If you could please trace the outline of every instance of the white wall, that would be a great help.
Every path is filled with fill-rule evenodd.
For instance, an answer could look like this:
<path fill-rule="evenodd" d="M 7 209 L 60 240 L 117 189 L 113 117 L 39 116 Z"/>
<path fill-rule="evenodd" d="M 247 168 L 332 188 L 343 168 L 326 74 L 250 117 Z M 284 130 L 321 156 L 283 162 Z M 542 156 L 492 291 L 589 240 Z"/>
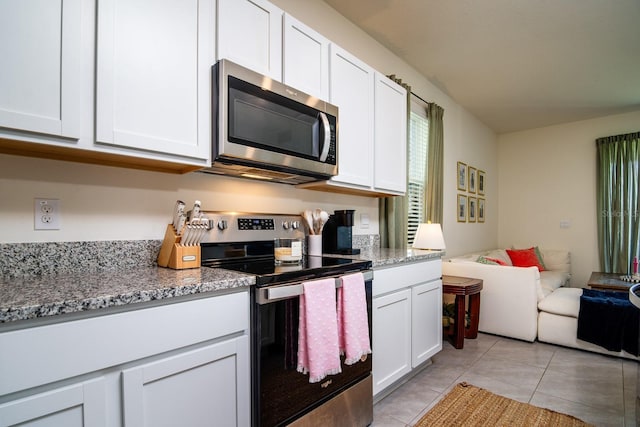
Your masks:
<path fill-rule="evenodd" d="M 15 156 L 0 155 L 0 243 L 52 241 L 75 241 L 163 239 L 165 226 L 171 221 L 171 212 L 177 198 L 186 202 L 188 209 L 197 198 L 206 210 L 296 214 L 306 209 L 319 207 L 331 212 L 336 209 L 356 209 L 356 214 L 369 213 L 371 220 L 370 228 L 359 234 L 378 233 L 377 199 L 341 195 L 298 189 L 292 186 L 196 173 L 178 175 Z M 35 197 L 61 199 L 62 227 L 59 231 L 34 231 L 33 205 Z"/>
<path fill-rule="evenodd" d="M 301 190 L 286 185 L 265 183 L 193 173 L 184 176 L 5 155 L 0 155 L 0 243 L 48 241 L 78 241 L 135 239 L 162 239 L 175 200 L 180 198 L 189 204 L 200 198 L 205 209 L 296 213 L 308 208 L 320 207 L 331 212 L 335 209 L 356 209 L 356 223 L 353 234 L 378 234 L 377 199 Z M 412 85 L 414 92 L 444 108 L 445 167 L 444 230 L 448 254 L 453 255 L 481 248 L 495 247 L 497 243 L 497 142 L 495 134 L 424 77 L 320 0 L 273 0 L 275 4 L 385 74 L 393 73 Z M 483 224 L 460 224 L 455 221 L 456 161 L 463 161 L 487 172 L 487 222 Z M 62 229 L 58 231 L 33 231 L 33 201 L 35 197 L 60 198 L 62 205 Z M 368 229 L 360 228 L 359 213 L 368 213 L 372 223 Z"/>
<path fill-rule="evenodd" d="M 521 248 L 536 245 L 546 248 L 568 249 L 571 253 L 573 277 L 572 286 L 580 287 L 585 286 L 592 271 L 599 271 L 597 239 L 596 184 L 596 138 L 638 131 L 640 126 L 640 111 L 630 113 L 501 135 L 498 139 L 499 147 L 499 169 L 498 188 L 500 193 L 498 239 L 500 247 L 516 246 Z M 569 221 L 570 228 L 560 228 L 560 221 Z"/>

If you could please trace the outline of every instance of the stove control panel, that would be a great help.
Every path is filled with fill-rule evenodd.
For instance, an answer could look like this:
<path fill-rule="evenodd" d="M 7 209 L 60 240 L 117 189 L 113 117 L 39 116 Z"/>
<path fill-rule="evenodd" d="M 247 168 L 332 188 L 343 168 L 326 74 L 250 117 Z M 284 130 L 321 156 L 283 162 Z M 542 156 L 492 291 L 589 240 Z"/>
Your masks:
<path fill-rule="evenodd" d="M 238 218 L 238 228 L 241 230 L 274 230 L 274 218 Z"/>
<path fill-rule="evenodd" d="M 301 215 L 277 214 L 269 214 L 208 211 L 201 211 L 209 220 L 210 228 L 201 243 L 240 242 L 270 240 L 277 238 L 305 238 L 305 232 Z"/>

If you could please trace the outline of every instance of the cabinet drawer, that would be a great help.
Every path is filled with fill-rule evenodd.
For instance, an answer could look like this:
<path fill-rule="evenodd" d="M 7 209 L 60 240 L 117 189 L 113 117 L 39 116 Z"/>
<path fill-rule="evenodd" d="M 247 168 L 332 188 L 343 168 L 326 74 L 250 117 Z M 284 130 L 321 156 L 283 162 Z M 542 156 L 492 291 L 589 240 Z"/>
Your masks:
<path fill-rule="evenodd" d="M 63 379 L 87 373 L 231 334 L 249 330 L 249 305 L 248 292 L 237 293 L 109 315 L 8 332 L 0 334 L 0 379 L 0 395 L 6 394 Z"/>
<path fill-rule="evenodd" d="M 373 293 L 373 297 L 400 289 L 434 280 L 440 279 L 442 275 L 442 262 L 440 258 L 431 260 L 405 264 L 397 266 L 378 269 L 374 270 Z"/>

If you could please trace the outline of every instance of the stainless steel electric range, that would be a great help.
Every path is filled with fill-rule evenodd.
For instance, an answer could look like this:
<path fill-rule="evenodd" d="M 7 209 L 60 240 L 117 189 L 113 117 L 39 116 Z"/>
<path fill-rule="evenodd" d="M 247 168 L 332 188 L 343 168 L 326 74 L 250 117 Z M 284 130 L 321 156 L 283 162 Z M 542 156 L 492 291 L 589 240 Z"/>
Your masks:
<path fill-rule="evenodd" d="M 299 264 L 275 265 L 274 250 L 274 238 L 296 238 L 304 241 L 305 236 L 302 218 L 298 215 L 232 213 L 204 211 L 210 222 L 210 230 L 201 245 L 203 266 L 224 268 L 256 275 L 256 284 L 251 290 L 251 331 L 252 425 L 261 427 L 287 425 L 308 426 L 369 425 L 373 419 L 372 384 L 371 374 L 372 358 L 350 365 L 342 364 L 342 373 L 329 376 L 320 383 L 309 383 L 309 376 L 297 372 L 299 297 L 302 293 L 302 283 L 313 279 L 333 277 L 339 279 L 342 275 L 358 272 L 364 273 L 369 325 L 371 325 L 371 290 L 373 278 L 372 265 L 370 261 L 340 257 L 304 256 Z"/>

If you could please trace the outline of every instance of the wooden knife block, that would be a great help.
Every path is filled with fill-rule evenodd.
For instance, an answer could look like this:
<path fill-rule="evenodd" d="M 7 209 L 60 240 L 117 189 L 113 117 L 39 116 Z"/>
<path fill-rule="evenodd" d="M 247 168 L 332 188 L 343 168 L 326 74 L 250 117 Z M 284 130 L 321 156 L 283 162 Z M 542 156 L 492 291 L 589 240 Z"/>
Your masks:
<path fill-rule="evenodd" d="M 175 230 L 172 224 L 168 224 L 160 251 L 157 260 L 157 264 L 162 267 L 168 267 L 174 269 L 200 268 L 201 264 L 201 250 L 200 245 L 190 246 L 184 246 L 180 243 L 181 237 L 177 235 Z"/>

